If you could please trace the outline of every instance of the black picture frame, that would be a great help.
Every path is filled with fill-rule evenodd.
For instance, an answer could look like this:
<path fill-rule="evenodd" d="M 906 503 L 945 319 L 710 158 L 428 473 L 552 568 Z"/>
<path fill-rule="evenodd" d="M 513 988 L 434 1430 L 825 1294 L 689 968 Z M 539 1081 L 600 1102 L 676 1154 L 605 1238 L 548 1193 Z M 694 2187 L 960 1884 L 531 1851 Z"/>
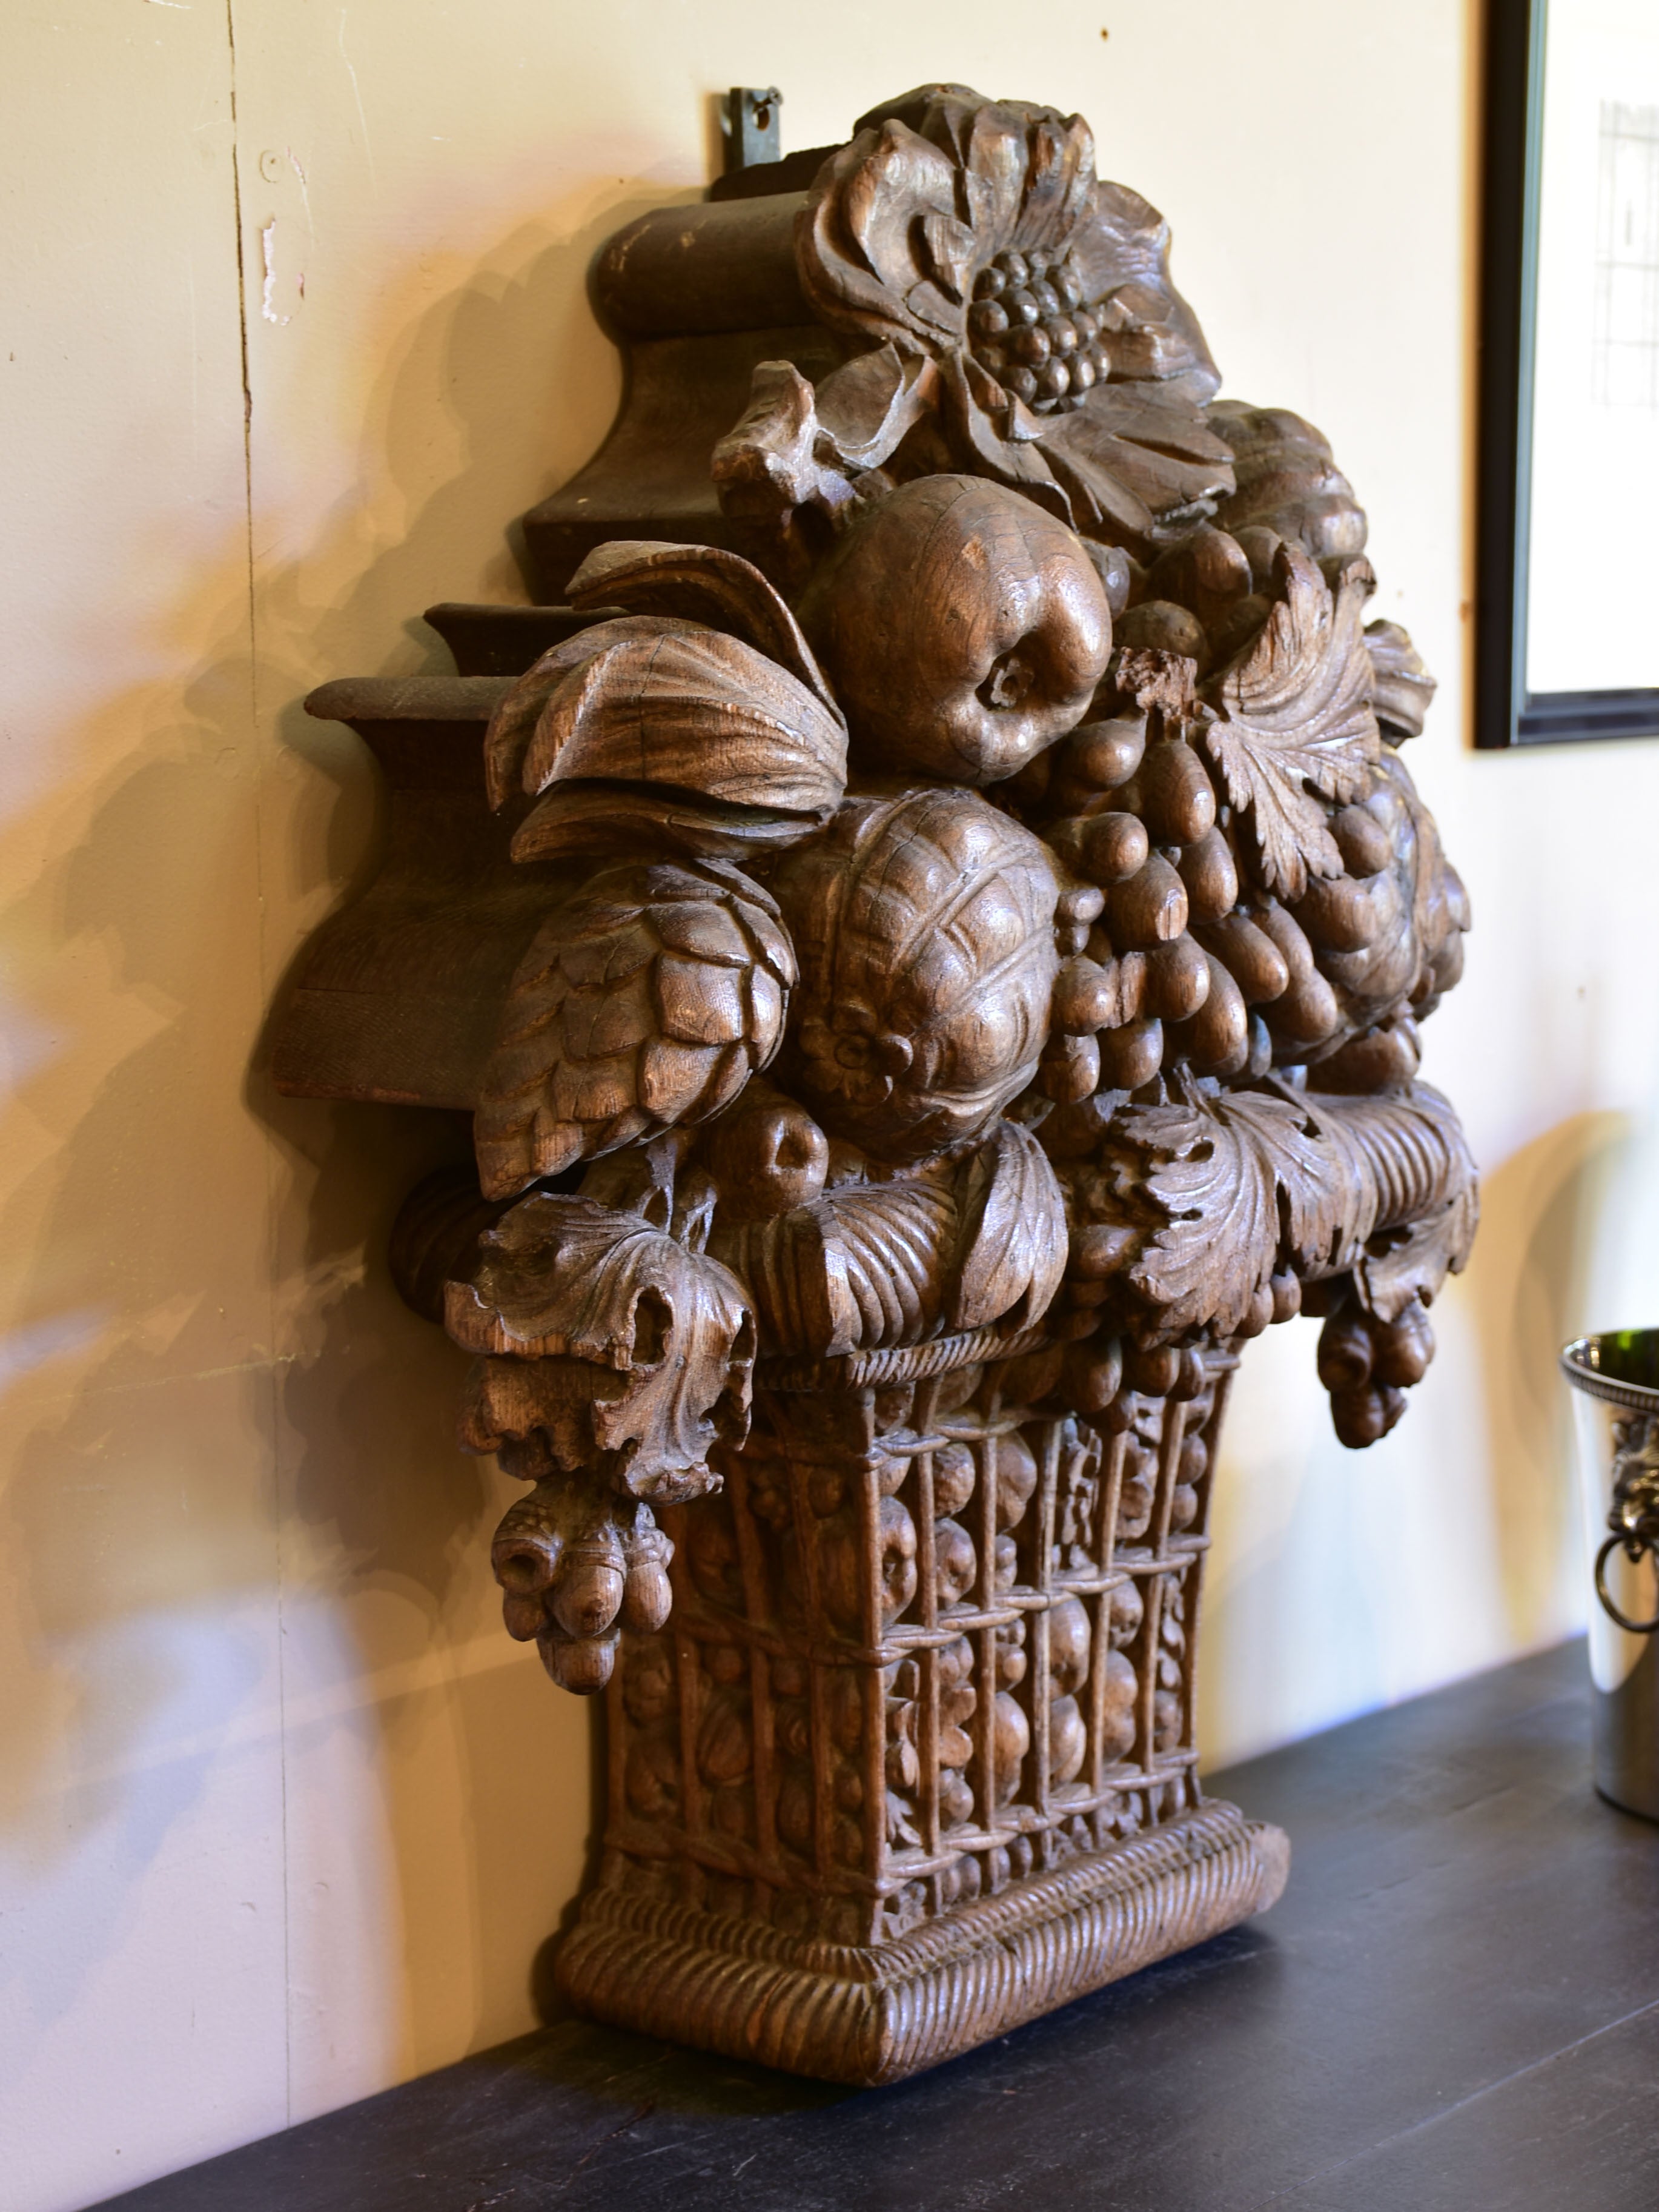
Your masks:
<path fill-rule="evenodd" d="M 1534 345 L 1548 0 L 1488 0 L 1486 36 L 1483 227 L 1480 318 L 1475 686 L 1475 744 L 1484 750 L 1571 741 L 1659 736 L 1659 689 L 1532 693 L 1526 682 Z"/>

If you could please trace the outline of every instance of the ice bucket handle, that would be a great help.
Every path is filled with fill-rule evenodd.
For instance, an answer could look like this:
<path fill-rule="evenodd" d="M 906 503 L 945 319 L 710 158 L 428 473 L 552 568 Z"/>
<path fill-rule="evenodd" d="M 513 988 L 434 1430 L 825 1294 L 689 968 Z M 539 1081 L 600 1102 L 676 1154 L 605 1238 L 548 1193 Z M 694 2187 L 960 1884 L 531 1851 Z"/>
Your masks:
<path fill-rule="evenodd" d="M 1605 1613 L 1621 1628 L 1641 1636 L 1659 1631 L 1659 1613 L 1644 1622 L 1629 1619 L 1611 1597 L 1605 1581 L 1606 1563 L 1615 1549 L 1621 1547 L 1633 1565 L 1654 1551 L 1659 1536 L 1659 1480 L 1652 1468 L 1639 1468 L 1626 1492 L 1623 1476 L 1608 1522 L 1614 1533 L 1607 1538 L 1595 1555 L 1595 1580 L 1598 1599 Z"/>
<path fill-rule="evenodd" d="M 1563 1347 L 1559 1364 L 1574 1388 L 1625 1408 L 1627 1418 L 1613 1425 L 1612 1503 L 1605 1523 L 1609 1531 L 1595 1557 L 1595 1586 L 1602 1610 L 1613 1623 L 1630 1633 L 1646 1637 L 1659 1630 L 1659 1612 L 1645 1621 L 1630 1619 L 1607 1589 L 1606 1566 L 1616 1550 L 1622 1550 L 1633 1567 L 1650 1556 L 1659 1565 L 1659 1330 L 1642 1329 L 1578 1340 Z"/>

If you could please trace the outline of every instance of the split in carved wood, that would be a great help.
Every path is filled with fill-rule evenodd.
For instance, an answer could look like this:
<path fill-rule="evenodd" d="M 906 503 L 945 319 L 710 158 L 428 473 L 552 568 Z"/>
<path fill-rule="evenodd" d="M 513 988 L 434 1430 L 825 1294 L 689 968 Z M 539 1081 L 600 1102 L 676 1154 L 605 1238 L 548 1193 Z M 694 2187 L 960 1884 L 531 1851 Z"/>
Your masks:
<path fill-rule="evenodd" d="M 1433 1352 L 1427 1310 L 1474 1234 L 1475 1179 L 1454 1113 L 1417 1079 L 1419 1024 L 1459 975 L 1468 902 L 1401 756 L 1434 690 L 1403 629 L 1371 621 L 1364 517 L 1320 433 L 1292 414 L 1231 403 L 1170 271 L 1168 228 L 1132 191 L 1101 182 L 1081 118 L 935 85 L 874 109 L 811 178 L 738 172 L 705 209 L 644 217 L 606 248 L 599 289 L 633 356 L 628 405 L 606 452 L 527 524 L 562 611 L 434 610 L 485 672 L 407 685 L 332 685 L 313 703 L 365 731 L 393 777 L 393 848 L 380 884 L 318 938 L 277 1040 L 283 1087 L 471 1109 L 478 1178 L 440 1177 L 410 1202 L 393 1255 L 407 1295 L 477 1355 L 461 1435 L 532 1485 L 495 1540 L 507 1623 L 568 1689 L 611 1691 L 611 1775 L 605 1875 L 562 1959 L 566 1988 L 603 2014 L 806 2071 L 869 2081 L 909 2072 L 1270 1903 L 1284 1877 L 1285 1839 L 1201 1797 L 1194 1768 L 1193 1662 L 1210 1488 L 1226 1388 L 1243 1342 L 1302 1310 L 1325 1316 L 1317 1362 L 1345 1444 L 1384 1434 Z"/>

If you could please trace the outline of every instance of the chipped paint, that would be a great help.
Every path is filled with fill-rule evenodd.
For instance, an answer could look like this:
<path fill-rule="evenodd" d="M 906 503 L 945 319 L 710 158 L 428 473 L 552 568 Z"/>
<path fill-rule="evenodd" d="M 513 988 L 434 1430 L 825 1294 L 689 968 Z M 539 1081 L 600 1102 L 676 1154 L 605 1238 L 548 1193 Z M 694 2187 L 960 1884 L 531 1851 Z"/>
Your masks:
<path fill-rule="evenodd" d="M 275 251 L 276 218 L 272 217 L 264 225 L 260 232 L 264 270 L 260 311 L 266 320 L 279 326 L 289 323 L 290 316 L 276 312 L 274 303 L 274 294 L 276 277 Z"/>

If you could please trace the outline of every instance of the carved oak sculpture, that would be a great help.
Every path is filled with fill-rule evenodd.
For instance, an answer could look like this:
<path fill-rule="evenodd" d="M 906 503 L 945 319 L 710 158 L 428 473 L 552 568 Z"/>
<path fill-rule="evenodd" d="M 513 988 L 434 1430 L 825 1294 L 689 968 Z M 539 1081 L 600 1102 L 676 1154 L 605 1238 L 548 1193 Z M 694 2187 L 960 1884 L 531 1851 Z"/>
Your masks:
<path fill-rule="evenodd" d="M 367 736 L 393 786 L 386 867 L 307 950 L 279 1030 L 276 1077 L 286 1089 L 471 1110 L 478 1174 L 424 1185 L 404 1208 L 393 1255 L 406 1294 L 477 1355 L 461 1433 L 532 1486 L 495 1538 L 507 1625 L 567 1689 L 610 1695 L 605 1870 L 560 1958 L 568 1993 L 601 2016 L 805 2072 L 871 2082 L 919 2069 L 1271 1904 L 1285 1880 L 1285 1838 L 1200 1794 L 1192 1746 L 1193 1652 L 1217 1432 L 1241 1343 L 1301 1310 L 1326 1315 L 1318 1360 L 1345 1443 L 1382 1435 L 1432 1352 L 1426 1308 L 1473 1236 L 1475 1186 L 1455 1115 L 1416 1081 L 1418 1024 L 1458 975 L 1467 904 L 1400 756 L 1433 690 L 1403 630 L 1366 622 L 1365 520 L 1322 437 L 1296 416 L 1225 402 L 1195 320 L 1169 281 L 1166 227 L 1133 192 L 1097 180 L 1088 128 L 1053 111 L 933 86 L 871 112 L 847 146 L 738 175 L 704 206 L 662 210 L 611 242 L 598 289 L 630 354 L 629 400 L 599 459 L 527 521 L 551 606 L 434 610 L 462 675 L 329 685 L 309 703 Z"/>

